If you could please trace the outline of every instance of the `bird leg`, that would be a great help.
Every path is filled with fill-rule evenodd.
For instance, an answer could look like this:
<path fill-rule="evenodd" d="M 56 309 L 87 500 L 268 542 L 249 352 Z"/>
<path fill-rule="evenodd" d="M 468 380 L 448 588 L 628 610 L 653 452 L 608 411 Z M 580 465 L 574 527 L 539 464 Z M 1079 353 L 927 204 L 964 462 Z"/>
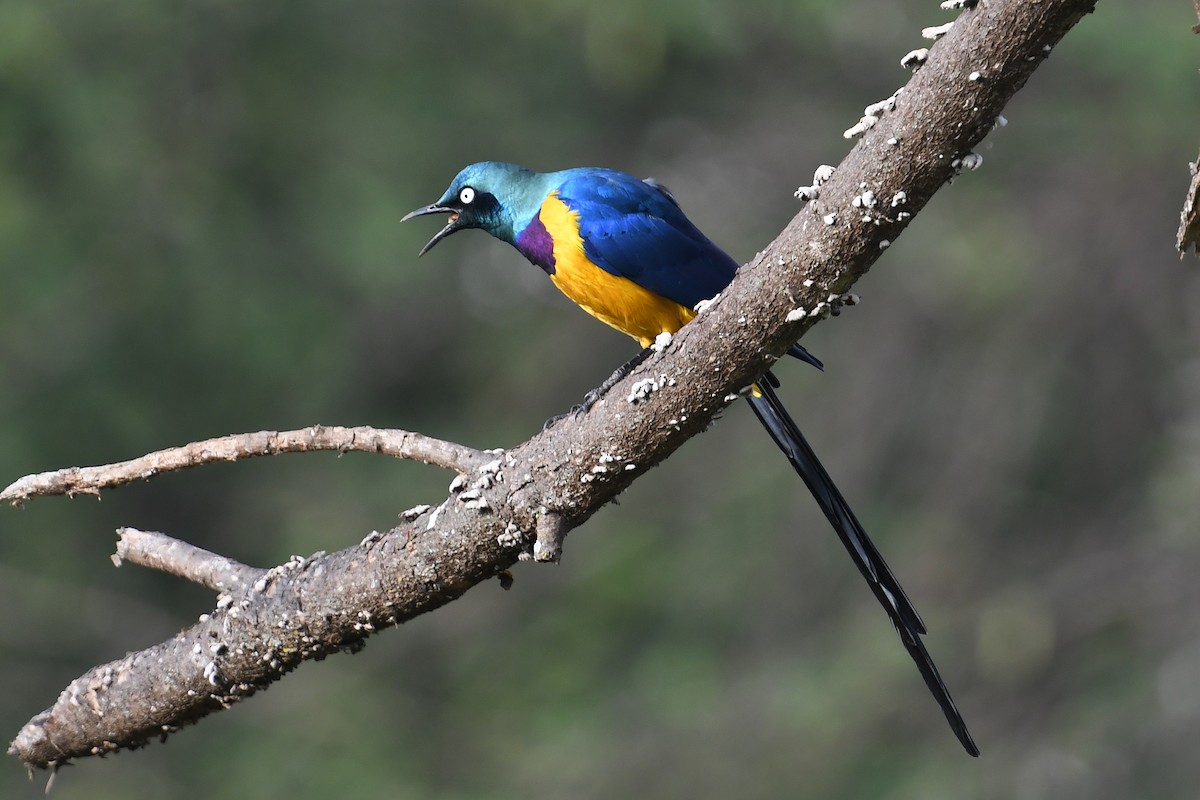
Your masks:
<path fill-rule="evenodd" d="M 599 386 L 586 394 L 582 406 L 575 407 L 578 413 L 586 412 L 615 385 L 623 379 L 644 362 L 653 351 L 653 347 L 646 347 L 616 370 Z"/>
<path fill-rule="evenodd" d="M 544 423 L 543 430 L 548 429 L 562 419 L 568 416 L 578 416 L 588 411 L 614 386 L 645 361 L 653 351 L 653 347 L 646 347 L 616 370 L 598 387 L 588 392 L 585 396 L 582 403 L 575 405 L 569 412 L 552 417 Z"/>

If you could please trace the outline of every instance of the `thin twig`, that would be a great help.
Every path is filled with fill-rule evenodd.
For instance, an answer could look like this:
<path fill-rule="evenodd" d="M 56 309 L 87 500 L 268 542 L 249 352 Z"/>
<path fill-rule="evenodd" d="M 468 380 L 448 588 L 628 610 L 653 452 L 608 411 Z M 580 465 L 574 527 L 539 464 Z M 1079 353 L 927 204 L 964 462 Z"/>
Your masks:
<path fill-rule="evenodd" d="M 118 567 L 125 561 L 184 578 L 217 591 L 226 592 L 253 584 L 266 570 L 255 568 L 157 532 L 149 532 L 126 527 L 118 530 L 119 538 L 112 560 Z"/>
<path fill-rule="evenodd" d="M 181 470 L 220 461 L 235 461 L 251 457 L 310 451 L 367 452 L 384 454 L 454 470 L 462 474 L 468 473 L 490 458 L 483 453 L 465 446 L 404 430 L 315 425 L 304 429 L 280 432 L 268 431 L 229 435 L 154 452 L 128 461 L 93 467 L 73 467 L 22 477 L 0 492 L 0 501 L 17 505 L 34 496 L 91 494 L 98 495 L 100 490 L 150 478 L 161 473 Z"/>
<path fill-rule="evenodd" d="M 1191 177 L 1188 192 L 1181 213 L 1180 224 L 1177 235 L 1177 248 L 1182 258 L 1193 246 L 1200 252 L 1200 190 L 1200 156 L 1196 162 L 1189 164 Z"/>

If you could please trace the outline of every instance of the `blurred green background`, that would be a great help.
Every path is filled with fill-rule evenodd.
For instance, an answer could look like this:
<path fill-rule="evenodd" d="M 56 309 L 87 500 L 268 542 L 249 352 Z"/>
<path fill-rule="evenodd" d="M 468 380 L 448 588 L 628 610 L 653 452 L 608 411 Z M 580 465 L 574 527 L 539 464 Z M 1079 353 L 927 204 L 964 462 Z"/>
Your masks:
<path fill-rule="evenodd" d="M 865 301 L 803 340 L 829 367 L 825 374 L 785 364 L 783 395 L 930 624 L 929 644 L 985 755 L 963 755 L 888 624 L 805 491 L 745 408 L 736 408 L 571 537 L 562 566 L 521 566 L 512 592 L 486 583 L 449 607 L 374 638 L 362 654 L 308 665 L 266 693 L 144 751 L 84 762 L 58 776 L 56 798 L 460 798 L 1195 798 L 1200 776 L 1200 281 L 1194 259 L 1179 263 L 1172 244 L 1198 136 L 1199 75 L 1191 4 L 1101 2 L 1037 73 L 981 150 L 986 164 L 940 193 L 857 289 Z M 518 444 L 633 354 L 633 344 L 572 308 L 520 255 L 481 234 L 460 235 L 416 261 L 435 223 L 397 224 L 403 213 L 436 199 L 461 165 L 487 158 L 546 168 L 599 164 L 655 176 L 671 187 L 697 224 L 744 262 L 799 210 L 792 191 L 849 149 L 840 132 L 908 77 L 897 65 L 925 27 L 950 19 L 934 0 L 582 2 L 574 1 L 183 3 L 0 1 L 0 484 L 37 470 L 113 461 L 220 433 L 327 423 L 406 427 L 485 448 Z M 87 667 L 164 639 L 212 606 L 210 593 L 150 571 L 109 565 L 116 526 L 158 529 L 259 566 L 354 543 L 410 505 L 443 498 L 449 474 L 376 456 L 317 454 L 203 468 L 85 499 L 46 499 L 0 512 L 0 725 L 5 741 Z M 0 797 L 41 797 L 12 758 L 0 763 Z"/>

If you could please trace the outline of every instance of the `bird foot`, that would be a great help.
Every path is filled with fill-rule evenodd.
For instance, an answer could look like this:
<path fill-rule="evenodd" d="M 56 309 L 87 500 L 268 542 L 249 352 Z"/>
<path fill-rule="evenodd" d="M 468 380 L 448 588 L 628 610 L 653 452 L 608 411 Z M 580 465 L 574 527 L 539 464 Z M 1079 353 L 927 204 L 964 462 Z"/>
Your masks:
<path fill-rule="evenodd" d="M 645 348 L 634 357 L 617 369 L 598 387 L 588 392 L 583 398 L 583 402 L 574 406 L 567 413 L 554 416 L 546 420 L 543 426 L 543 431 L 547 430 L 560 421 L 568 417 L 576 418 L 590 410 L 611 388 L 626 376 L 646 359 L 652 351 L 651 348 Z"/>
<path fill-rule="evenodd" d="M 574 416 L 578 416 L 590 410 L 604 395 L 604 389 L 602 387 L 588 391 L 583 398 L 583 402 L 573 407 L 571 412 Z"/>
<path fill-rule="evenodd" d="M 547 430 L 560 421 L 569 417 L 576 418 L 589 411 L 602 396 L 601 392 L 597 389 L 593 389 L 586 394 L 582 403 L 574 405 L 568 412 L 553 416 L 546 420 L 543 425 L 543 431 Z"/>

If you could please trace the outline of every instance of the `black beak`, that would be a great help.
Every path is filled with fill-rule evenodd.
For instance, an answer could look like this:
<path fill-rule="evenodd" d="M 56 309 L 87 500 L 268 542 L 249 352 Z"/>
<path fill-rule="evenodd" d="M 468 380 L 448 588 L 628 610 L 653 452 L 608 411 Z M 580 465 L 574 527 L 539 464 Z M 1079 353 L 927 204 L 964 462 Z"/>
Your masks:
<path fill-rule="evenodd" d="M 442 239 L 462 228 L 459 224 L 459 210 L 433 204 L 415 210 L 404 216 L 400 221 L 403 222 L 416 217 L 432 214 L 446 213 L 451 215 L 448 223 L 420 250 L 418 257 L 422 256 Z"/>

